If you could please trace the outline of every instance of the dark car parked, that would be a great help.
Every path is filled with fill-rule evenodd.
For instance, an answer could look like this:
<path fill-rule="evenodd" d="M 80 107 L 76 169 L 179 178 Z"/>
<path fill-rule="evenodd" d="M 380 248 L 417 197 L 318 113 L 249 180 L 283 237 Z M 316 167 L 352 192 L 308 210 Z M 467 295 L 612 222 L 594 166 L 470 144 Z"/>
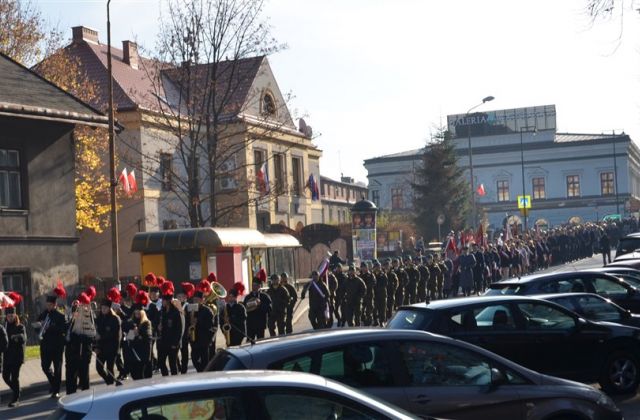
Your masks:
<path fill-rule="evenodd" d="M 566 293 L 562 294 L 537 295 L 536 297 L 556 303 L 592 321 L 603 322 L 611 322 L 634 327 L 640 328 L 640 315 L 632 313 L 609 300 L 599 295 L 587 293 Z"/>
<path fill-rule="evenodd" d="M 452 299 L 401 307 L 388 323 L 388 328 L 395 328 L 423 330 L 445 335 L 477 345 L 531 369 L 557 376 L 585 382 L 597 381 L 608 393 L 628 393 L 636 390 L 640 379 L 640 329 L 609 323 L 596 323 L 585 319 L 557 304 L 533 297 L 511 296 L 486 296 L 480 297 Z"/>
<path fill-rule="evenodd" d="M 535 275 L 523 277 L 519 280 L 515 279 L 497 282 L 491 284 L 485 295 L 489 296 L 510 295 L 530 295 L 578 292 L 595 293 L 611 300 L 620 306 L 634 313 L 640 313 L 640 291 L 617 276 L 598 271 L 584 270 L 578 271 Z"/>
<path fill-rule="evenodd" d="M 620 278 L 632 286 L 638 289 L 640 288 L 640 270 L 631 267 L 625 266 L 614 266 L 608 265 L 604 267 L 590 269 L 587 271 L 594 272 L 603 272 Z"/>
<path fill-rule="evenodd" d="M 623 255 L 632 253 L 637 250 L 640 250 L 640 233 L 632 233 L 620 239 L 617 246 L 616 251 L 616 259 Z"/>
<path fill-rule="evenodd" d="M 208 370 L 219 371 L 254 369 L 259 367 L 313 373 L 354 387 L 420 416 L 435 416 L 454 419 L 541 419 L 560 418 L 621 419 L 620 412 L 606 395 L 590 386 L 545 375 L 527 369 L 481 348 L 453 339 L 420 331 L 351 328 L 298 334 L 264 340 L 255 344 L 229 348 L 219 351 L 209 365 Z"/>

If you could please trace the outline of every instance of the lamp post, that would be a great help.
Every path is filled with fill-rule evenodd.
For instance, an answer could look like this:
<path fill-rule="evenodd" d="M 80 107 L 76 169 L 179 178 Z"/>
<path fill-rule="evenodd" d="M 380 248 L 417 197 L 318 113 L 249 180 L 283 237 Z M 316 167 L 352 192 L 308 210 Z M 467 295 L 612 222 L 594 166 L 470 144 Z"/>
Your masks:
<path fill-rule="evenodd" d="M 476 214 L 475 191 L 474 182 L 473 167 L 472 154 L 471 139 L 471 135 L 470 124 L 467 124 L 468 144 L 469 167 L 470 171 L 470 182 L 471 196 L 472 214 L 472 218 L 471 227 L 475 230 L 476 221 L 477 219 Z M 488 96 L 483 98 L 482 102 L 474 106 L 468 110 L 465 114 L 465 121 L 466 123 L 470 112 L 487 102 L 489 102 L 495 99 L 493 96 Z"/>
<path fill-rule="evenodd" d="M 614 175 L 614 181 L 616 209 L 616 214 L 620 214 L 619 199 L 618 191 L 617 174 L 617 169 L 616 146 L 616 135 L 614 130 L 612 138 L 613 150 Z"/>
<path fill-rule="evenodd" d="M 520 127 L 519 131 L 520 131 L 521 158 L 522 183 L 522 196 L 524 197 L 526 194 L 525 178 L 524 165 L 524 157 L 523 136 L 523 132 L 532 132 L 535 134 L 536 126 L 526 126 L 524 127 Z M 528 215 L 528 210 L 525 207 L 523 217 L 524 215 L 524 226 L 523 235 L 528 229 L 527 223 Z"/>
<path fill-rule="evenodd" d="M 118 183 L 116 178 L 115 165 L 114 113 L 113 96 L 113 81 L 112 68 L 111 45 L 110 16 L 110 12 L 109 8 L 111 0 L 107 0 L 107 44 L 108 84 L 108 93 L 109 101 L 108 105 L 109 141 L 110 171 L 110 178 L 111 229 L 112 251 L 112 270 L 113 280 L 119 284 L 118 230 L 116 194 L 116 188 Z"/>

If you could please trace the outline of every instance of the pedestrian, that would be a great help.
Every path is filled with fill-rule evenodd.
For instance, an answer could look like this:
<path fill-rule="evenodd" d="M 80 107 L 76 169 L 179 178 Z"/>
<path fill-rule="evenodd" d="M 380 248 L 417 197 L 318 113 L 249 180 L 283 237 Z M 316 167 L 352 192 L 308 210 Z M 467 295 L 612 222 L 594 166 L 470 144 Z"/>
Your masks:
<path fill-rule="evenodd" d="M 599 242 L 600 249 L 602 253 L 603 261 L 603 266 L 605 266 L 609 263 L 611 263 L 611 249 L 609 237 L 606 231 L 602 231 L 601 236 Z"/>
<path fill-rule="evenodd" d="M 395 308 L 395 303 L 396 293 L 398 286 L 399 281 L 397 276 L 390 264 L 390 260 L 386 259 L 383 265 L 383 268 L 387 277 L 387 297 L 386 302 L 387 306 L 386 311 L 386 319 L 390 319 L 392 315 Z"/>
<path fill-rule="evenodd" d="M 373 326 L 384 326 L 387 320 L 387 289 L 388 277 L 382 270 L 379 262 L 375 261 L 373 264 L 373 269 L 375 277 L 375 302 L 373 314 L 374 314 L 373 322 Z"/>
<path fill-rule="evenodd" d="M 366 262 L 362 262 L 360 268 L 360 277 L 364 282 L 366 286 L 366 292 L 363 301 L 361 324 L 365 326 L 371 326 L 373 322 L 374 314 L 376 281 L 375 276 L 369 271 L 369 267 Z"/>
<path fill-rule="evenodd" d="M 309 293 L 309 306 L 308 317 L 314 330 L 327 328 L 327 323 L 330 317 L 329 310 L 329 291 L 326 285 L 320 280 L 319 273 L 314 270 L 311 276 L 311 281 L 306 284 L 301 294 L 301 299 L 304 300 L 307 292 Z"/>
<path fill-rule="evenodd" d="M 125 300 L 117 287 L 112 287 L 107 293 L 107 297 L 112 303 L 111 308 L 120 320 L 121 326 L 130 318 L 131 314 L 130 299 L 128 306 L 125 306 Z M 127 379 L 129 374 L 124 365 L 121 350 L 116 356 L 115 365 L 118 370 L 118 374 L 117 381 L 123 381 Z M 123 347 L 124 341 L 124 334 L 121 334 L 120 341 L 120 351 Z M 136 285 L 131 284 L 135 288 Z"/>
<path fill-rule="evenodd" d="M 39 328 L 41 367 L 49 383 L 49 393 L 52 398 L 59 398 L 62 372 L 62 360 L 65 344 L 66 321 L 64 315 L 57 309 L 57 297 L 66 298 L 66 292 L 60 280 L 52 294 L 46 297 L 46 308 L 38 317 L 34 327 Z"/>
<path fill-rule="evenodd" d="M 162 376 L 174 375 L 178 375 L 178 363 L 177 359 L 182 339 L 183 331 L 183 317 L 180 310 L 178 301 L 173 299 L 175 289 L 172 282 L 166 281 L 161 285 L 162 295 L 162 308 L 159 327 L 158 352 L 158 363 Z M 167 366 L 167 360 L 169 365 Z"/>
<path fill-rule="evenodd" d="M 97 372 L 103 379 L 108 386 L 115 382 L 115 375 L 114 370 L 115 360 L 119 352 L 122 332 L 120 319 L 111 308 L 112 301 L 106 298 L 101 301 L 100 308 L 100 313 L 96 320 L 96 327 L 97 331 L 96 340 L 96 368 Z"/>
<path fill-rule="evenodd" d="M 267 293 L 271 299 L 272 307 L 268 317 L 268 328 L 271 337 L 278 335 L 283 335 L 286 333 L 285 328 L 285 322 L 287 307 L 289 306 L 290 298 L 288 290 L 280 285 L 280 280 L 278 274 L 272 274 L 270 277 L 270 285 Z"/>
<path fill-rule="evenodd" d="M 462 289 L 464 296 L 470 296 L 473 285 L 473 268 L 475 267 L 476 263 L 475 257 L 470 253 L 468 246 L 462 247 L 463 253 L 459 258 L 460 262 L 460 285 Z"/>
<path fill-rule="evenodd" d="M 205 368 L 213 355 L 209 353 L 211 342 L 215 340 L 215 335 L 217 332 L 217 318 L 210 307 L 204 304 L 204 293 L 199 290 L 194 292 L 192 299 L 193 303 L 189 305 L 188 315 L 185 322 L 189 326 L 186 334 L 191 347 L 191 358 L 193 365 L 197 372 L 202 372 Z"/>
<path fill-rule="evenodd" d="M 280 276 L 280 280 L 282 287 L 286 288 L 289 294 L 290 300 L 287 306 L 285 324 L 285 333 L 290 335 L 293 331 L 293 319 L 295 306 L 298 300 L 297 292 L 295 287 L 288 282 L 288 274 L 284 271 Z"/>
<path fill-rule="evenodd" d="M 333 270 L 338 266 L 346 263 L 346 261 L 342 260 L 339 255 L 339 251 L 336 250 L 332 255 L 329 260 L 329 270 Z"/>
<path fill-rule="evenodd" d="M 346 321 L 344 312 L 345 310 L 344 304 L 345 300 L 347 276 L 344 274 L 342 265 L 338 264 L 334 269 L 334 276 L 336 280 L 336 287 L 334 303 L 334 312 L 336 319 L 336 323 L 338 327 L 344 326 Z M 333 325 L 327 325 L 327 327 L 331 327 Z"/>
<path fill-rule="evenodd" d="M 343 312 L 346 324 L 351 327 L 354 326 L 361 326 L 362 303 L 367 289 L 363 280 L 355 274 L 355 267 L 352 263 L 348 268 L 348 273 L 345 288 L 344 308 Z"/>
<path fill-rule="evenodd" d="M 406 266 L 405 271 L 408 277 L 408 281 L 406 291 L 404 304 L 413 304 L 418 302 L 418 285 L 420 282 L 420 273 L 418 269 L 410 257 L 405 258 L 405 264 Z"/>
<path fill-rule="evenodd" d="M 426 265 L 426 257 L 417 257 L 418 267 L 420 277 L 417 287 L 417 302 L 425 302 L 428 300 L 427 289 L 427 284 L 430 278 L 429 270 Z"/>
<path fill-rule="evenodd" d="M 245 306 L 237 301 L 241 294 L 237 288 L 232 288 L 227 295 L 227 302 L 224 307 L 220 319 L 221 327 L 225 335 L 227 347 L 232 346 L 240 345 L 247 336 L 247 327 L 246 323 L 247 319 L 247 314 Z"/>
<path fill-rule="evenodd" d="M 15 407 L 19 406 L 20 392 L 20 383 L 19 379 L 21 366 L 24 362 L 26 339 L 27 339 L 25 327 L 20 321 L 19 317 L 16 312 L 16 307 L 22 299 L 20 295 L 14 292 L 8 293 L 13 301 L 13 305 L 5 308 L 6 326 L 6 333 L 4 327 L 0 327 L 0 350 L 4 350 L 2 361 L 2 375 L 3 379 L 12 392 L 12 398 L 8 406 Z"/>

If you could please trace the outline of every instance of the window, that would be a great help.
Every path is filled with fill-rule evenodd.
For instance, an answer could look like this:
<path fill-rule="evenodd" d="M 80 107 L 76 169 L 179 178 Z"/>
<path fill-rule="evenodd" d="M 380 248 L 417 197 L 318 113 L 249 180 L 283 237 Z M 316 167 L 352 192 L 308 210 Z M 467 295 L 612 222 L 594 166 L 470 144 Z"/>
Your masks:
<path fill-rule="evenodd" d="M 265 418 L 276 419 L 303 419 L 312 420 L 345 419 L 370 420 L 381 417 L 376 413 L 371 413 L 369 409 L 355 402 L 345 401 L 332 394 L 326 392 L 308 391 L 293 389 L 285 390 L 275 389 L 261 392 L 266 411 Z"/>
<path fill-rule="evenodd" d="M 600 295 L 623 294 L 627 295 L 627 289 L 623 286 L 609 279 L 605 278 L 596 278 L 592 280 L 595 293 Z"/>
<path fill-rule="evenodd" d="M 495 330 L 499 331 L 515 329 L 515 324 L 511 309 L 507 306 L 503 305 L 493 305 L 489 306 L 484 306 L 470 309 L 463 312 L 453 314 L 450 318 L 447 330 L 452 332 L 489 331 Z"/>
<path fill-rule="evenodd" d="M 567 187 L 567 197 L 579 197 L 580 195 L 580 185 L 579 176 L 577 175 L 570 175 L 566 177 Z"/>
<path fill-rule="evenodd" d="M 297 157 L 292 157 L 292 171 L 293 181 L 292 192 L 294 196 L 298 196 L 302 195 L 302 159 Z"/>
<path fill-rule="evenodd" d="M 262 106 L 262 110 L 263 114 L 268 115 L 275 115 L 276 113 L 276 104 L 274 99 L 272 95 L 268 93 L 266 93 L 263 97 Z"/>
<path fill-rule="evenodd" d="M 371 190 L 371 200 L 378 208 L 379 206 L 379 191 L 377 190 Z"/>
<path fill-rule="evenodd" d="M 284 163 L 284 155 L 280 154 L 273 154 L 274 171 L 275 179 L 271 181 L 275 181 L 275 191 L 277 195 L 283 194 L 286 190 L 286 175 Z"/>
<path fill-rule="evenodd" d="M 525 320 L 526 329 L 531 330 L 569 330 L 575 327 L 575 322 L 572 317 L 551 306 L 540 303 L 518 303 L 517 305 Z"/>
<path fill-rule="evenodd" d="M 24 296 L 28 291 L 26 288 L 28 284 L 26 280 L 28 276 L 28 272 L 2 272 L 2 286 L 4 291 L 10 290 L 18 292 Z"/>
<path fill-rule="evenodd" d="M 262 165 L 265 161 L 265 152 L 262 150 L 254 150 L 254 161 L 256 174 L 259 171 Z"/>
<path fill-rule="evenodd" d="M 506 180 L 499 180 L 501 181 L 497 181 L 497 201 L 500 202 L 509 201 L 509 182 Z"/>
<path fill-rule="evenodd" d="M 611 195 L 615 194 L 614 181 L 614 172 L 604 172 L 600 174 L 601 190 L 601 195 Z"/>
<path fill-rule="evenodd" d="M 588 319 L 599 321 L 618 322 L 621 320 L 622 316 L 615 306 L 605 301 L 601 298 L 593 296 L 577 296 L 578 309 L 571 309 L 579 313 Z"/>
<path fill-rule="evenodd" d="M 391 189 L 392 209 L 402 209 L 404 208 L 403 199 L 403 192 L 402 188 L 393 188 Z"/>
<path fill-rule="evenodd" d="M 187 419 L 246 419 L 247 417 L 242 399 L 239 395 L 232 394 L 216 396 L 199 393 L 191 395 L 183 395 L 175 397 L 170 396 L 166 396 L 161 399 L 142 400 L 126 406 L 122 409 L 120 418 L 135 420 L 151 418 L 159 418 L 172 419 L 176 418 Z"/>
<path fill-rule="evenodd" d="M 162 190 L 167 191 L 171 191 L 173 186 L 172 179 L 173 179 L 173 175 L 172 154 L 168 153 L 160 153 L 160 173 L 162 188 Z"/>
<path fill-rule="evenodd" d="M 546 198 L 545 189 L 545 178 L 543 177 L 537 177 L 532 179 L 533 191 L 533 199 L 544 199 Z"/>
<path fill-rule="evenodd" d="M 544 293 L 572 293 L 587 292 L 586 287 L 583 280 L 578 278 L 566 278 L 568 279 L 553 280 L 543 284 L 540 287 L 540 291 Z"/>
<path fill-rule="evenodd" d="M 0 149 L 0 208 L 5 208 L 18 209 L 22 208 L 21 176 L 20 165 L 20 158 L 18 150 Z"/>

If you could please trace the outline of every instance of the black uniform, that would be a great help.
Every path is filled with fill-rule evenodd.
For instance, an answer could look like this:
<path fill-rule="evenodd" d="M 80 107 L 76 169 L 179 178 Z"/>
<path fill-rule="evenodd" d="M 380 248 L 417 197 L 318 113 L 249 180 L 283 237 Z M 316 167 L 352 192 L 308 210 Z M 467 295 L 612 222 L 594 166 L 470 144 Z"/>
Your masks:
<path fill-rule="evenodd" d="M 177 358 L 182 340 L 183 328 L 183 318 L 179 310 L 170 302 L 167 308 L 163 307 L 161 314 L 160 327 L 158 345 L 158 364 L 163 376 L 168 376 L 170 371 L 172 375 L 178 375 L 178 363 Z M 169 365 L 169 369 L 167 369 L 167 358 Z"/>
<path fill-rule="evenodd" d="M 285 287 L 273 284 L 268 290 L 268 293 L 272 301 L 272 309 L 268 318 L 268 325 L 270 336 L 281 335 L 285 335 L 285 320 L 287 309 L 289 305 L 290 299 L 289 293 Z M 277 328 L 277 335 L 276 332 L 276 326 Z"/>
<path fill-rule="evenodd" d="M 202 372 L 207 365 L 210 357 L 209 350 L 211 343 L 214 339 L 217 331 L 217 318 L 209 306 L 203 304 L 199 304 L 198 309 L 194 317 L 195 323 L 195 341 L 191 341 L 191 359 L 197 372 Z M 188 314 L 187 320 L 192 318 L 191 314 Z M 189 335 L 189 331 L 185 334 Z"/>
<path fill-rule="evenodd" d="M 225 304 L 223 312 L 221 315 L 220 322 L 224 325 L 228 319 L 230 327 L 229 336 L 230 336 L 229 345 L 233 346 L 240 345 L 247 334 L 246 322 L 247 320 L 247 313 L 244 305 L 237 302 Z"/>
<path fill-rule="evenodd" d="M 43 327 L 48 323 L 40 344 L 41 364 L 42 369 L 48 379 L 51 394 L 56 394 L 60 392 L 62 370 L 62 360 L 65 344 L 66 323 L 64 315 L 56 309 L 49 311 L 46 310 L 39 315 L 38 320 Z M 51 367 L 53 364 L 53 372 Z"/>
<path fill-rule="evenodd" d="M 73 332 L 73 326 L 74 322 L 73 317 L 68 321 L 65 351 L 65 378 L 66 394 L 74 394 L 78 389 L 83 390 L 89 389 L 90 382 L 89 369 L 91 361 L 93 343 L 94 345 L 93 337 Z"/>
<path fill-rule="evenodd" d="M 114 368 L 115 360 L 119 352 L 122 332 L 120 318 L 111 311 L 105 315 L 101 313 L 96 320 L 96 327 L 98 336 L 96 340 L 96 369 L 98 373 L 104 380 L 107 385 L 115 383 Z"/>
<path fill-rule="evenodd" d="M 312 326 L 315 329 L 327 328 L 327 321 L 329 314 L 329 291 L 324 282 L 318 279 L 317 281 L 312 280 L 306 284 L 303 290 L 301 299 L 304 299 L 307 290 L 309 294 L 309 309 L 308 316 Z"/>
<path fill-rule="evenodd" d="M 252 310 L 247 310 L 247 318 L 246 322 L 247 336 L 248 340 L 252 340 L 264 338 L 265 329 L 267 328 L 267 320 L 272 308 L 271 298 L 265 292 L 251 292 L 244 298 L 244 304 L 246 308 L 250 308 L 247 305 L 250 300 L 259 299 L 260 303 Z"/>
<path fill-rule="evenodd" d="M 19 374 L 21 366 L 24 362 L 26 339 L 26 333 L 25 326 L 21 324 L 11 323 L 7 323 L 6 337 L 0 338 L 0 342 L 5 338 L 9 339 L 3 356 L 2 371 L 3 379 L 12 391 L 13 395 L 12 402 L 18 401 L 20 394 Z M 3 336 L 2 331 L 0 331 L 0 336 Z M 0 343 L 0 349 L 2 347 Z"/>
<path fill-rule="evenodd" d="M 291 334 L 293 330 L 292 323 L 293 325 L 293 319 L 295 306 L 298 300 L 297 292 L 294 286 L 288 283 L 285 283 L 284 286 L 287 290 L 289 294 L 290 298 L 289 303 L 287 307 L 285 323 L 285 330 L 286 334 Z"/>
<path fill-rule="evenodd" d="M 125 333 L 127 338 L 123 353 L 124 355 L 124 361 L 127 368 L 134 380 L 142 379 L 151 376 L 152 327 L 151 323 L 148 319 L 143 322 L 139 319 L 133 318 L 126 322 L 124 326 Z M 128 333 L 133 330 L 132 334 Z"/>

